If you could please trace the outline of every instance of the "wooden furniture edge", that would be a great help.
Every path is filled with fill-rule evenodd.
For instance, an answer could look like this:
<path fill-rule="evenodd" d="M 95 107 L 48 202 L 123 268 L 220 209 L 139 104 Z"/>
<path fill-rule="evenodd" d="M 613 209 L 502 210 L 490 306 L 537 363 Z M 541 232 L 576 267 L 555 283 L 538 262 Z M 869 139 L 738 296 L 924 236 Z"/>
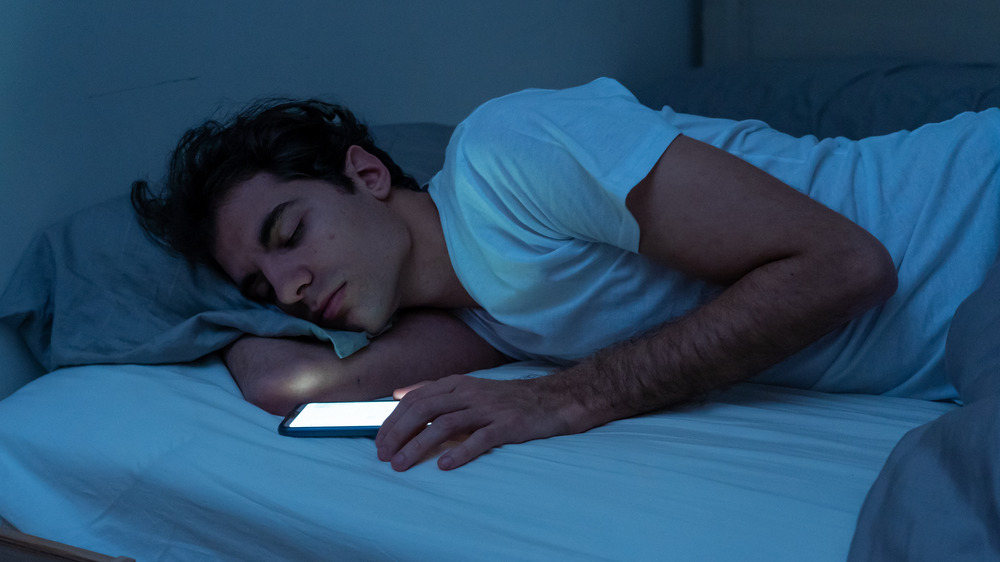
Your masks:
<path fill-rule="evenodd" d="M 136 562 L 132 558 L 121 556 L 114 557 L 56 542 L 20 532 L 12 526 L 5 522 L 0 527 L 0 559 L 6 559 L 4 555 L 16 555 L 18 560 L 46 560 L 76 562 Z"/>

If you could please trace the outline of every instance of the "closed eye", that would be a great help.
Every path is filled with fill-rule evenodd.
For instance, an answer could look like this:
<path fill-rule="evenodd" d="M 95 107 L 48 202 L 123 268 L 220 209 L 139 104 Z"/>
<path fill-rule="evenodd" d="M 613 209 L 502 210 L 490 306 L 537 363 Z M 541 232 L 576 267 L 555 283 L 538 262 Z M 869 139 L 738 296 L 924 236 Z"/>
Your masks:
<path fill-rule="evenodd" d="M 294 248 L 301 240 L 305 229 L 304 222 L 300 220 L 292 233 L 286 240 L 284 244 L 284 248 Z"/>

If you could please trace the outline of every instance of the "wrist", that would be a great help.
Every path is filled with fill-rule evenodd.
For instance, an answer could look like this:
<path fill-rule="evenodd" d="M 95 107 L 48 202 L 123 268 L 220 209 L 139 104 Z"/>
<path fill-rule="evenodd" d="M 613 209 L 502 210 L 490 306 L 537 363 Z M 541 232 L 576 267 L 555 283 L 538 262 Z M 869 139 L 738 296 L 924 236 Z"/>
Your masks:
<path fill-rule="evenodd" d="M 587 365 L 578 365 L 552 374 L 527 381 L 531 384 L 536 395 L 542 397 L 546 408 L 561 420 L 566 429 L 565 433 L 580 433 L 614 420 L 626 416 L 616 415 L 607 407 L 610 403 L 596 388 L 593 378 L 588 377 Z"/>

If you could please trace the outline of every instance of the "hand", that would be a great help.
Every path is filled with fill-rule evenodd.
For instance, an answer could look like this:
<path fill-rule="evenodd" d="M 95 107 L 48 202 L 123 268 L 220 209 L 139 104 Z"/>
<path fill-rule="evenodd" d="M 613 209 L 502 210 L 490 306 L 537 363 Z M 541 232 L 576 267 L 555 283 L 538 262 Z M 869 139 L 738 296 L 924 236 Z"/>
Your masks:
<path fill-rule="evenodd" d="M 499 381 L 456 375 L 436 381 L 399 390 L 405 394 L 396 409 L 383 424 L 375 440 L 380 460 L 390 461 L 394 470 L 405 471 L 446 442 L 468 435 L 461 443 L 444 452 L 437 462 L 440 469 L 449 470 L 463 465 L 494 447 L 574 432 L 564 416 L 567 397 L 540 383 L 542 379 Z"/>

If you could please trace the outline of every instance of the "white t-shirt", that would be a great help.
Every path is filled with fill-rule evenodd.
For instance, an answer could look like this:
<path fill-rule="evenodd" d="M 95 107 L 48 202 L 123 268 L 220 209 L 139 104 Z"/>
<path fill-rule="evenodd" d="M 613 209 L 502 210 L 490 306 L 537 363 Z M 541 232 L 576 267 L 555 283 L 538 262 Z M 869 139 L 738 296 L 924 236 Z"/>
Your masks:
<path fill-rule="evenodd" d="M 487 102 L 459 125 L 449 145 L 443 170 L 432 179 L 429 191 L 439 210 L 451 259 L 459 279 L 482 308 L 464 312 L 463 319 L 496 348 L 514 358 L 573 362 L 615 342 L 641 334 L 700 305 L 723 289 L 651 262 L 638 254 L 639 227 L 625 206 L 625 198 L 679 133 L 707 142 L 745 159 L 861 224 L 886 244 L 900 273 L 900 289 L 888 302 L 759 376 L 757 380 L 830 391 L 883 393 L 938 399 L 956 395 L 942 374 L 944 340 L 953 310 L 979 283 L 997 250 L 998 210 L 1000 206 L 1000 111 L 966 114 L 944 124 L 867 140 L 796 138 L 771 130 L 761 122 L 711 119 L 646 108 L 615 80 L 601 79 L 583 86 L 559 91 L 529 90 Z"/>

